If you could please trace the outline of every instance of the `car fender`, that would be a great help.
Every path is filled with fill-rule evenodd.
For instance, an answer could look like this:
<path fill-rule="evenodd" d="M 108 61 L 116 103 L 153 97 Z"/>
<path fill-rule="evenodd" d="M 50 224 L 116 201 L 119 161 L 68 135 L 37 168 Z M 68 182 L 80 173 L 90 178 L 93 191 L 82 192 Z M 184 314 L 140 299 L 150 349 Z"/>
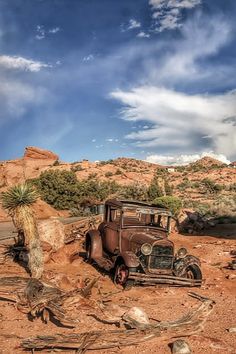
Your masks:
<path fill-rule="evenodd" d="M 100 233 L 98 230 L 90 230 L 86 235 L 86 241 L 85 239 L 86 245 L 86 247 L 88 242 L 91 242 L 91 258 L 95 259 L 98 258 L 102 257 L 103 254 L 102 241 Z"/>
<path fill-rule="evenodd" d="M 180 277 L 185 273 L 185 269 L 189 266 L 194 264 L 199 266 L 199 268 L 201 264 L 199 258 L 196 257 L 192 255 L 187 255 L 183 258 L 177 258 L 174 262 L 174 272 L 176 276 L 180 276 Z"/>
<path fill-rule="evenodd" d="M 123 251 L 119 256 L 117 260 L 118 261 L 122 259 L 127 267 L 131 268 L 135 268 L 139 266 L 140 264 L 139 258 L 131 251 Z"/>

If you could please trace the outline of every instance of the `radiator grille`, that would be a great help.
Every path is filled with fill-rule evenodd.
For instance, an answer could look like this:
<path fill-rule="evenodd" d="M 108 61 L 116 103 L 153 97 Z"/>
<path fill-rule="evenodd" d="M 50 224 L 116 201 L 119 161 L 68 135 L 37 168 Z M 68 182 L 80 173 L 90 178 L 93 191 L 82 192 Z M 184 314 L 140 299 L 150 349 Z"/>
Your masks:
<path fill-rule="evenodd" d="M 169 269 L 172 267 L 173 255 L 173 249 L 171 246 L 167 246 L 157 245 L 153 247 L 152 253 L 150 256 L 150 264 L 149 262 L 150 268 L 157 269 L 155 268 L 162 269 Z"/>

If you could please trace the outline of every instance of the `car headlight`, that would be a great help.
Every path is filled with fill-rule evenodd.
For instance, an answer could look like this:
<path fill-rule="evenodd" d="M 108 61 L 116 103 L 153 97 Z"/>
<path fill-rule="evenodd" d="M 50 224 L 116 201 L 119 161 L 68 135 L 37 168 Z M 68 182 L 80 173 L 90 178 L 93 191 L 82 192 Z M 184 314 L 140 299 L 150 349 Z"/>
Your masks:
<path fill-rule="evenodd" d="M 151 254 L 152 250 L 152 245 L 147 243 L 143 244 L 141 247 L 141 251 L 143 255 L 147 255 L 146 256 Z"/>
<path fill-rule="evenodd" d="M 178 258 L 184 258 L 187 254 L 187 249 L 183 247 L 181 248 L 177 251 L 177 254 Z"/>

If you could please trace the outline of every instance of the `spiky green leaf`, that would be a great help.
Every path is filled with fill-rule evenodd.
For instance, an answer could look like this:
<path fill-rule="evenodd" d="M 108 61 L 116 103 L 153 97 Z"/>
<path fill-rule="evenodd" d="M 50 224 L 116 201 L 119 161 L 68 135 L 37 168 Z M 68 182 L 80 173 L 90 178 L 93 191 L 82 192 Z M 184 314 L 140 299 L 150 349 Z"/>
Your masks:
<path fill-rule="evenodd" d="M 7 191 L 2 193 L 1 197 L 1 201 L 3 208 L 9 211 L 11 211 L 20 206 L 29 205 L 33 204 L 37 199 L 39 196 L 35 189 L 31 186 L 29 184 L 25 183 L 26 184 L 20 184 L 12 187 Z"/>

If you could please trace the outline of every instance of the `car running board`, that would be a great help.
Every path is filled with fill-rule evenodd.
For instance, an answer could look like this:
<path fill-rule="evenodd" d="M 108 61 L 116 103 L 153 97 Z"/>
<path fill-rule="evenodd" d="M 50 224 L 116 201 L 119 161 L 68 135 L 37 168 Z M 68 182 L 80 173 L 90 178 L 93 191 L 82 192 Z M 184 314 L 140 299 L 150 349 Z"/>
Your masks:
<path fill-rule="evenodd" d="M 129 275 L 129 279 L 131 279 L 138 283 L 161 284 L 166 284 L 178 286 L 200 287 L 202 283 L 202 280 L 192 279 L 167 275 L 153 275 L 138 273 L 130 272 Z"/>

